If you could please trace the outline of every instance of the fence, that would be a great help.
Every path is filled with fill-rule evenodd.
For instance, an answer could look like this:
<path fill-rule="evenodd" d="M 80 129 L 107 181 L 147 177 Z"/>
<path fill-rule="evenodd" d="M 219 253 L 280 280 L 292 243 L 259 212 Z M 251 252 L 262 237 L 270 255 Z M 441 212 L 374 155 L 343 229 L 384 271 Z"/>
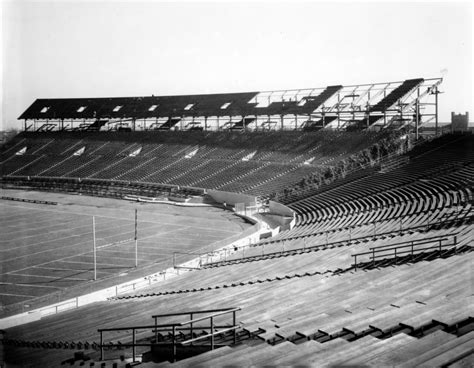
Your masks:
<path fill-rule="evenodd" d="M 393 256 L 394 260 L 403 255 L 410 255 L 413 257 L 415 253 L 418 254 L 426 250 L 437 250 L 441 251 L 443 248 L 452 247 L 457 245 L 457 236 L 452 234 L 452 243 L 442 243 L 451 240 L 446 236 L 440 236 L 411 241 L 392 244 L 376 247 L 369 247 L 370 251 L 352 255 L 354 258 L 354 262 L 353 266 L 355 271 L 357 270 L 357 257 L 369 255 L 373 266 L 375 266 L 376 260 L 382 259 L 386 259 Z M 428 244 L 432 246 L 423 247 Z"/>
<path fill-rule="evenodd" d="M 117 348 L 132 347 L 132 360 L 135 362 L 137 357 L 136 348 L 141 346 L 150 347 L 160 345 L 159 338 L 160 333 L 171 333 L 170 342 L 161 343 L 161 345 L 171 345 L 172 357 L 173 362 L 176 361 L 178 345 L 184 346 L 195 342 L 201 340 L 209 339 L 211 351 L 215 349 L 215 336 L 232 331 L 233 333 L 233 343 L 236 344 L 236 335 L 237 331 L 240 327 L 236 322 L 236 313 L 242 308 L 230 308 L 183 312 L 167 314 L 153 315 L 154 325 L 148 325 L 99 329 L 100 337 L 100 360 L 104 360 L 104 348 Z M 131 331 L 131 337 L 131 342 L 104 342 L 104 334 L 107 332 L 121 332 Z M 154 342 L 138 342 L 137 337 L 137 332 L 143 329 L 145 333 L 151 329 L 154 334 Z M 173 323 L 158 324 L 158 319 L 185 316 L 189 314 L 189 320 L 183 322 Z M 215 318 L 227 315 L 232 314 L 232 325 L 219 325 L 215 324 Z M 178 337 L 184 330 L 187 334 L 190 338 L 178 342 Z M 203 336 L 194 337 L 194 332 L 197 330 L 205 332 Z M 209 321 L 209 324 L 196 326 L 197 323 Z M 195 318 L 195 315 L 208 314 L 204 316 Z M 129 336 L 125 335 L 125 341 L 130 338 Z M 141 339 L 150 339 L 151 335 Z"/>

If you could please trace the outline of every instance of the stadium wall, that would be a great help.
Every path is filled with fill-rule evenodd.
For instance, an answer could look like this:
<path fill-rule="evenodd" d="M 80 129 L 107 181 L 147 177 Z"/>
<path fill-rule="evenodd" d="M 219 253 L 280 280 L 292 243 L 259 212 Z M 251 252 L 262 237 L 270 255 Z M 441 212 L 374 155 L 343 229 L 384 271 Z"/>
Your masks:
<path fill-rule="evenodd" d="M 296 217 L 295 212 L 288 207 L 278 202 L 270 201 L 269 206 L 270 213 L 266 214 L 265 217 L 269 217 L 280 224 L 280 231 L 291 229 L 295 226 L 296 222 Z"/>
<path fill-rule="evenodd" d="M 273 223 L 277 224 L 279 228 L 277 232 L 284 230 L 293 228 L 296 222 L 296 217 L 294 212 L 288 207 L 280 203 L 273 201 L 269 201 L 269 212 L 265 213 L 265 217 L 271 219 Z M 234 206 L 238 204 L 245 204 L 245 207 L 251 206 L 255 206 L 257 198 L 249 195 L 239 193 L 227 192 L 215 190 L 208 190 L 207 193 L 209 195 L 218 203 Z M 236 207 L 236 213 L 240 216 L 254 223 L 257 221 L 252 215 L 253 211 L 244 211 L 242 214 Z M 269 226 L 273 228 L 275 226 Z"/>
<path fill-rule="evenodd" d="M 247 206 L 255 206 L 256 201 L 256 197 L 239 193 L 226 192 L 222 191 L 214 190 L 208 190 L 207 193 L 209 195 L 218 203 L 223 203 L 234 206 L 238 203 L 243 203 Z"/>

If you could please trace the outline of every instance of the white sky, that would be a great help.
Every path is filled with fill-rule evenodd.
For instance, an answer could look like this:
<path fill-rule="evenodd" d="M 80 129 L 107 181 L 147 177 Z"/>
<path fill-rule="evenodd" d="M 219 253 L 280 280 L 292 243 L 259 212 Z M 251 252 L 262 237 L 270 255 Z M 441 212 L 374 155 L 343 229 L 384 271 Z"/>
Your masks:
<path fill-rule="evenodd" d="M 279 89 L 290 89 L 391 81 L 420 77 L 429 78 L 442 76 L 442 70 L 447 70 L 440 97 L 440 121 L 450 121 L 451 111 L 473 115 L 472 66 L 472 20 L 473 8 L 471 2 L 332 2 L 232 2 L 86 1 L 3 0 L 2 22 L 3 44 L 3 109 L 0 130 L 20 125 L 16 118 L 37 98 L 130 96 L 238 92 Z"/>

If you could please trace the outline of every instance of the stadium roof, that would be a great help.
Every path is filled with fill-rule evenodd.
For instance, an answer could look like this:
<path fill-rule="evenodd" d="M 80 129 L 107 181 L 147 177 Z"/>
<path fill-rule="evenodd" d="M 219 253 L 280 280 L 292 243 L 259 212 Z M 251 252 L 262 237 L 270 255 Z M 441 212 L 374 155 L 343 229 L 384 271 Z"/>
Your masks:
<path fill-rule="evenodd" d="M 296 100 L 274 101 L 260 107 L 255 98 L 261 92 L 253 92 L 222 94 L 190 95 L 174 96 L 157 96 L 102 98 L 41 99 L 37 99 L 18 119 L 83 119 L 106 118 L 134 118 L 138 119 L 183 116 L 235 116 L 285 114 L 309 114 L 340 89 L 343 86 L 331 86 L 324 89 L 318 89 L 317 94 L 312 96 L 303 104 Z"/>
<path fill-rule="evenodd" d="M 116 97 L 102 98 L 78 98 L 38 99 L 18 118 L 24 120 L 46 120 L 51 121 L 78 120 L 89 121 L 145 119 L 199 117 L 261 117 L 278 115 L 282 117 L 290 115 L 299 116 L 313 116 L 317 118 L 327 114 L 329 119 L 342 119 L 343 113 L 353 120 L 371 115 L 398 114 L 402 108 L 404 114 L 413 114 L 415 104 L 433 93 L 442 79 L 438 78 L 428 79 L 416 78 L 402 81 L 354 85 L 348 86 L 337 85 L 315 88 L 273 91 L 167 96 Z"/>

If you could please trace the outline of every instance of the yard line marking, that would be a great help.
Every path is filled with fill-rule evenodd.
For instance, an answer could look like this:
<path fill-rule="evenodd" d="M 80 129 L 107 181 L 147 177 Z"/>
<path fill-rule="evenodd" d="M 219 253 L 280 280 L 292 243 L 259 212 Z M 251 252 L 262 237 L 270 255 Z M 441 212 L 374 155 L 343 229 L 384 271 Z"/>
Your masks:
<path fill-rule="evenodd" d="M 174 251 L 178 251 L 180 250 L 175 247 L 163 247 L 158 245 L 160 244 L 157 244 L 157 247 L 144 246 L 140 246 L 140 241 L 138 244 L 139 251 L 142 249 L 148 250 L 147 249 L 159 251 L 164 250 Z"/>
<path fill-rule="evenodd" d="M 70 263 L 75 263 L 91 265 L 92 268 L 93 266 L 93 261 L 89 262 L 77 261 L 71 261 L 59 260 L 56 260 L 52 261 L 47 262 L 49 263 L 55 262 Z M 101 263 L 97 262 L 97 266 L 111 266 L 119 268 L 130 268 L 126 266 L 116 265 L 117 264 Z M 34 267 L 36 267 L 35 265 Z"/>
<path fill-rule="evenodd" d="M 18 213 L 6 215 L 1 217 L 0 220 L 4 223 L 8 225 L 10 224 L 14 224 L 18 222 L 18 220 L 21 220 L 25 218 L 30 213 L 26 212 L 24 213 Z M 3 212 L 7 213 L 6 211 Z M 0 207 L 1 209 L 1 205 Z"/>
<path fill-rule="evenodd" d="M 120 246 L 124 244 L 133 242 L 134 240 L 132 237 L 131 239 L 127 239 L 111 243 L 102 245 L 100 246 L 96 246 L 97 251 L 98 250 L 109 247 L 116 246 Z"/>
<path fill-rule="evenodd" d="M 43 270 L 62 271 L 67 271 L 71 273 L 71 276 L 82 273 L 87 273 L 93 271 L 93 267 L 90 268 L 92 269 L 70 269 L 46 267 L 44 266 L 38 267 L 34 266 L 29 268 L 30 269 Z M 12 275 L 16 275 L 16 271 L 12 271 L 6 274 Z M 64 277 L 68 277 L 70 276 L 66 276 Z M 56 276 L 59 277 L 59 275 Z"/>
<path fill-rule="evenodd" d="M 149 256 L 160 256 L 165 255 L 169 257 L 171 257 L 172 253 L 163 253 L 155 252 L 153 253 L 139 252 L 139 255 L 138 260 L 143 259 L 141 260 L 147 261 L 149 260 Z M 115 253 L 119 253 L 130 254 L 130 258 L 122 258 L 118 256 L 115 256 L 112 258 L 117 259 L 121 259 L 132 260 L 135 258 L 135 254 L 134 250 L 129 250 L 131 251 L 126 251 L 116 252 Z M 112 251 L 105 251 L 103 252 L 114 253 L 114 252 Z M 142 258 L 142 257 L 146 257 L 147 258 Z M 97 256 L 100 257 L 100 255 Z M 106 255 L 101 255 L 104 256 Z"/>
<path fill-rule="evenodd" d="M 12 242 L 16 240 L 23 240 L 34 237 L 38 236 L 38 234 L 33 234 L 35 235 L 30 235 L 22 237 L 15 238 L 14 240 L 9 239 L 5 240 L 0 240 L 0 243 L 7 243 Z M 55 233 L 63 231 L 72 231 L 76 229 L 84 228 L 84 227 L 88 228 L 92 228 L 91 227 L 90 223 L 89 225 L 85 224 L 86 225 L 76 227 L 71 229 L 63 229 L 55 231 L 49 233 Z M 52 241 L 49 239 L 36 243 L 18 246 L 5 250 L 13 250 L 22 247 L 33 245 L 41 244 L 48 241 Z M 92 230 L 89 231 L 91 232 L 76 234 L 70 235 L 69 237 L 75 237 L 84 235 L 88 234 L 92 234 Z M 60 240 L 67 239 L 68 237 L 64 237 L 62 238 L 57 238 L 53 240 Z M 50 234 L 46 232 L 41 234 L 41 235 L 45 235 Z"/>
<path fill-rule="evenodd" d="M 17 233 L 27 231 L 29 232 L 37 230 L 44 230 L 46 233 L 45 229 L 52 229 L 60 227 L 64 229 L 67 226 L 69 226 L 74 222 L 70 221 L 64 222 L 51 224 L 51 222 L 49 221 L 45 223 L 38 226 L 33 226 L 30 224 L 21 224 L 21 226 L 17 226 L 13 227 L 10 225 L 5 225 L 11 230 L 7 232 L 5 231 L 2 233 L 5 235 L 14 235 Z M 77 224 L 77 222 L 74 223 Z M 24 228 L 27 227 L 26 229 Z"/>
<path fill-rule="evenodd" d="M 18 294 L 4 293 L 0 293 L 0 295 L 11 296 L 23 297 L 27 299 L 36 297 L 38 297 L 34 295 Z"/>
<path fill-rule="evenodd" d="M 130 262 L 134 261 L 134 257 L 126 258 L 116 256 L 112 257 L 115 259 L 121 260 L 132 261 Z M 149 259 L 144 259 L 139 257 L 138 260 L 146 261 Z M 101 257 L 99 254 L 97 257 Z M 102 257 L 104 257 L 103 255 Z"/>
<path fill-rule="evenodd" d="M 91 264 L 91 269 L 76 269 L 70 268 L 48 267 L 42 266 L 40 267 L 34 266 L 30 268 L 41 269 L 42 269 L 58 271 L 82 271 L 86 272 L 93 271 L 93 267 Z M 16 271 L 11 271 L 14 272 Z"/>
<path fill-rule="evenodd" d="M 30 274 L 12 273 L 8 273 L 9 275 L 14 276 L 21 276 L 39 278 L 44 278 L 53 279 L 53 281 L 59 281 L 64 280 L 64 281 L 68 280 L 77 281 L 90 281 L 90 279 L 83 279 L 68 277 L 62 277 L 58 278 L 57 276 L 34 275 Z"/>
<path fill-rule="evenodd" d="M 64 213 L 63 216 L 47 214 L 39 215 L 41 214 L 32 214 L 31 211 L 15 211 L 12 215 L 12 213 L 8 214 L 5 210 L 6 215 L 0 216 L 1 221 L 6 219 L 8 221 L 14 218 L 21 218 L 28 217 L 33 218 L 32 222 L 39 222 L 44 221 L 48 219 L 55 219 L 76 218 L 77 220 L 78 216 L 77 215 Z M 1 205 L 0 208 L 2 207 Z"/>
<path fill-rule="evenodd" d="M 129 254 L 135 254 L 134 250 L 127 251 L 123 250 L 124 251 L 110 250 L 101 250 L 101 253 L 96 255 L 98 256 L 96 257 L 106 257 L 108 253 L 109 254 L 113 253 L 114 254 L 120 253 Z M 115 256 L 114 258 L 116 258 Z"/>
<path fill-rule="evenodd" d="M 3 284 L 16 286 L 20 287 L 24 286 L 26 287 L 45 288 L 59 290 L 61 290 L 63 287 L 54 286 L 46 285 L 31 284 L 27 282 L 24 283 L 22 282 L 18 283 L 5 283 Z M 40 297 L 44 295 L 35 295 L 37 296 L 32 296 L 35 297 Z"/>
<path fill-rule="evenodd" d="M 1 282 L 0 283 L 0 287 L 1 285 L 1 284 L 17 286 L 25 286 L 39 288 L 52 288 L 60 290 L 61 288 L 62 287 L 57 287 L 46 285 L 41 285 L 24 283 L 20 282 L 20 283 Z"/>
<path fill-rule="evenodd" d="M 1 240 L 0 243 L 6 243 L 6 246 L 7 245 L 16 241 L 26 241 L 30 238 L 34 238 L 39 236 L 45 236 L 49 234 L 54 234 L 60 232 L 65 232 L 66 230 L 67 229 L 62 229 L 60 230 L 48 232 L 38 233 L 21 237 L 16 237 L 4 240 Z M 13 248 L 9 248 L 4 250 L 11 250 L 18 249 L 18 247 L 23 247 L 32 245 L 41 244 L 47 241 L 48 240 L 45 240 L 40 242 L 34 243 L 30 243 L 19 245 Z M 63 238 L 55 238 L 59 240 L 63 239 L 67 239 L 67 237 Z M 77 227 L 70 230 L 75 230 L 81 228 Z M 89 233 L 82 233 L 78 235 L 82 235 L 87 234 Z M 77 235 L 71 235 L 68 237 L 73 237 Z M 87 226 L 83 226 L 81 227 L 86 227 Z"/>
<path fill-rule="evenodd" d="M 104 232 L 109 232 L 116 228 L 123 228 L 123 225 L 110 226 L 110 222 L 105 223 L 100 223 L 100 227 L 97 233 L 100 236 Z M 63 232 L 67 230 L 68 231 L 72 231 L 83 228 L 89 228 L 92 226 L 89 224 L 83 224 L 85 225 L 78 226 L 74 228 L 63 229 L 59 229 L 56 231 L 43 232 L 41 235 L 46 235 Z M 6 243 L 13 242 L 17 240 L 26 240 L 27 238 L 31 238 L 37 236 L 37 234 L 32 235 L 28 235 L 23 237 L 18 237 L 14 239 L 0 240 L 0 243 Z M 36 243 L 20 245 L 14 247 L 9 249 L 2 249 L 5 250 L 10 250 L 17 249 L 20 247 L 24 247 L 32 245 L 42 244 L 47 240 Z M 127 233 L 133 232 L 133 228 L 124 233 L 114 234 L 110 236 L 123 235 Z M 70 237 L 78 236 L 82 235 L 91 234 L 91 232 L 86 232 L 88 233 L 83 233 L 70 235 Z M 143 228 L 138 230 L 145 231 L 149 230 L 154 228 L 151 227 L 149 228 Z M 52 240 L 53 241 L 57 240 L 67 239 L 65 238 L 57 238 Z M 49 238 L 47 241 L 51 241 Z M 104 237 L 107 238 L 107 236 Z"/>
<path fill-rule="evenodd" d="M 25 255 L 23 255 L 16 257 L 11 258 L 2 260 L 2 263 L 8 261 L 18 260 L 19 259 L 36 255 L 47 252 L 56 251 L 54 250 L 62 249 L 79 246 L 83 244 L 86 244 L 92 241 L 81 241 L 81 242 L 68 245 L 60 246 L 54 248 L 50 248 L 39 252 L 31 253 L 31 252 Z M 55 241 L 57 241 L 72 238 L 70 237 L 66 237 L 68 238 L 63 238 L 55 239 Z M 36 245 L 41 244 L 46 242 L 47 241 L 39 243 L 33 244 Z M 8 249 L 9 251 L 14 250 L 13 247 L 12 249 Z M 24 246 L 21 246 L 18 248 L 22 247 L 26 247 Z"/>
<path fill-rule="evenodd" d="M 29 266 L 22 269 L 16 270 L 11 272 L 13 272 L 20 271 L 28 269 L 32 267 L 35 267 L 50 263 L 54 261 L 60 261 L 66 259 L 70 259 L 70 258 L 82 256 L 92 253 L 92 251 L 88 251 L 86 252 L 80 253 L 69 256 L 64 257 L 52 260 L 47 260 L 49 261 L 38 264 L 30 265 Z M 14 260 L 26 257 L 24 256 L 20 256 L 22 257 L 17 257 L 10 260 Z M 76 244 L 73 244 L 75 245 L 66 246 L 64 247 L 76 246 Z M 44 252 L 39 252 L 36 254 L 42 253 Z M 84 243 L 80 243 L 78 244 L 82 244 Z M 25 255 L 28 256 L 30 255 Z"/>
<path fill-rule="evenodd" d="M 86 233 L 74 234 L 67 237 L 57 238 L 53 239 L 49 239 L 35 243 L 30 244 L 18 245 L 13 248 L 2 249 L 2 251 L 9 251 L 16 250 L 20 248 L 32 247 L 46 243 L 54 243 L 59 241 L 77 237 L 81 237 L 85 235 L 89 235 L 93 232 L 88 232 Z M 30 251 L 28 255 L 23 255 L 23 257 L 38 254 L 49 251 L 53 250 L 58 249 L 58 247 L 49 248 L 44 250 L 40 252 L 32 253 Z M 127 232 L 123 233 L 114 234 L 109 236 L 110 237 L 115 236 L 122 236 L 133 232 L 133 230 L 128 230 Z M 101 237 L 100 236 L 96 238 L 104 240 L 108 238 L 108 237 Z M 70 246 L 66 245 L 61 247 L 61 249 L 65 248 Z M 100 235 L 101 231 L 95 233 Z M 87 244 L 85 242 L 79 244 Z M 32 238 L 33 236 L 27 236 Z M 12 259 L 16 259 L 20 257 L 18 257 Z M 87 242 L 92 241 L 91 239 Z"/>
<path fill-rule="evenodd" d="M 28 223 L 28 229 L 26 230 L 30 231 L 40 229 L 45 230 L 52 227 L 62 226 L 63 227 L 69 224 L 78 222 L 77 219 L 75 220 L 60 221 L 52 223 L 50 222 L 55 219 L 50 219 L 43 221 L 33 223 L 37 225 L 45 223 L 47 224 L 46 225 L 42 225 L 37 227 L 33 227 L 31 223 Z M 8 232 L 4 232 L 5 235 L 8 235 L 23 231 L 23 226 L 16 226 L 13 231 Z M 48 227 L 47 223 L 48 224 L 50 224 Z"/>

